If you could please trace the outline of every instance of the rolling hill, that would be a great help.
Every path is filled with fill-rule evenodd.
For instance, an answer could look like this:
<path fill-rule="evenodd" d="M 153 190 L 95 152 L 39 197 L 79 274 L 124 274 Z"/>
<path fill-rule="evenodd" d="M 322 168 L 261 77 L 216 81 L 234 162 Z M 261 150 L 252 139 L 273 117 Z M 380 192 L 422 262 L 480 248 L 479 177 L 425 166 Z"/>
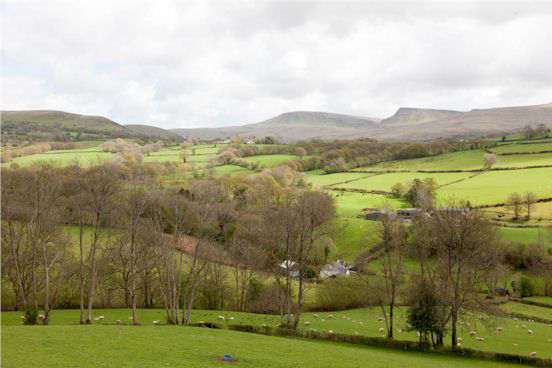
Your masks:
<path fill-rule="evenodd" d="M 156 138 L 164 140 L 177 141 L 184 141 L 183 137 L 173 132 L 157 127 L 148 125 L 130 124 L 128 125 L 124 125 L 124 127 L 140 135 L 147 136 L 151 138 Z"/>
<path fill-rule="evenodd" d="M 318 112 L 301 111 L 285 113 L 261 122 L 239 126 L 216 128 L 174 129 L 172 131 L 184 137 L 193 137 L 201 139 L 225 138 L 234 136 L 253 137 L 273 136 L 284 142 L 289 142 L 316 138 L 325 139 L 355 139 L 366 137 L 370 138 L 404 140 L 429 140 L 437 138 L 466 138 L 506 134 L 520 129 L 528 124 L 535 126 L 542 123 L 552 128 L 552 103 L 543 105 L 481 109 L 474 109 L 466 112 L 447 110 L 411 108 L 400 107 L 393 116 L 382 120 L 373 118 Z"/>
<path fill-rule="evenodd" d="M 23 137 L 32 136 L 34 141 L 58 140 L 62 137 L 74 137 L 79 135 L 79 140 L 122 138 L 130 137 L 134 138 L 147 137 L 154 139 L 161 139 L 181 141 L 181 137 L 169 131 L 157 127 L 142 125 L 136 125 L 124 126 L 102 116 L 84 115 L 60 111 L 44 110 L 29 110 L 27 111 L 1 111 L 0 115 L 2 127 L 2 134 L 4 138 Z"/>
<path fill-rule="evenodd" d="M 325 139 L 335 139 L 358 136 L 358 132 L 368 131 L 378 125 L 380 119 L 322 112 L 297 111 L 285 113 L 261 122 L 233 127 L 211 128 L 181 129 L 175 129 L 171 131 L 186 137 L 195 137 L 201 139 L 225 138 L 233 136 L 252 137 L 258 137 L 273 136 L 284 142 L 318 138 Z"/>

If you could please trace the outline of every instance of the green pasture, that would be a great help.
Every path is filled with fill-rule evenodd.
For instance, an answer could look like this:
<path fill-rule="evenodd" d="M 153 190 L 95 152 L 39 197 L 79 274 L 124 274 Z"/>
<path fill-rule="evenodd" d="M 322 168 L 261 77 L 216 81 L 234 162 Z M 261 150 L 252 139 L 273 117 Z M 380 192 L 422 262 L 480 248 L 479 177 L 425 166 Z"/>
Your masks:
<path fill-rule="evenodd" d="M 552 326 L 540 323 L 514 320 L 507 318 L 493 318 L 483 326 L 476 315 L 471 317 L 463 317 L 459 329 L 459 336 L 463 339 L 462 346 L 480 350 L 511 353 L 526 355 L 535 350 L 539 357 L 552 358 L 552 350 L 548 341 L 552 336 Z M 78 326 L 79 310 L 64 310 L 54 311 L 51 322 L 53 326 L 47 327 L 38 326 L 34 327 L 21 326 L 20 312 L 2 312 L 2 331 L 16 331 L 30 329 L 35 331 L 52 329 L 71 324 L 73 329 L 104 328 L 109 331 L 121 331 L 157 328 L 162 329 L 180 329 L 174 326 L 152 326 L 153 320 L 158 320 L 165 325 L 165 311 L 160 309 L 138 310 L 138 318 L 141 324 L 148 327 L 115 326 L 116 319 L 129 326 L 131 311 L 127 309 L 100 309 L 94 311 L 94 317 L 102 315 L 106 318 L 102 322 L 93 321 L 93 326 Z M 356 334 L 374 337 L 380 337 L 385 334 L 379 330 L 385 326 L 379 319 L 383 316 L 380 308 L 372 307 L 336 312 L 312 313 L 303 313 L 299 328 L 329 333 Z M 279 316 L 247 313 L 193 310 L 191 322 L 196 323 L 200 321 L 224 324 L 262 325 L 276 327 L 279 322 Z M 406 308 L 400 307 L 395 310 L 395 339 L 417 341 L 416 332 L 405 332 L 406 320 Z M 486 340 L 480 342 L 468 334 L 472 330 Z M 224 322 L 218 319 L 218 315 L 225 316 Z M 449 342 L 451 335 L 447 335 L 445 343 Z M 497 331 L 496 327 L 502 327 L 502 331 Z M 532 330 L 534 334 L 528 334 L 528 329 Z M 115 334 L 116 337 L 118 332 L 109 332 Z"/>
<path fill-rule="evenodd" d="M 356 171 L 369 170 L 408 170 L 412 171 L 421 170 L 470 170 L 481 169 L 483 165 L 484 150 L 470 150 L 457 152 L 447 153 L 439 155 L 415 159 L 403 160 L 384 162 L 376 165 L 363 168 L 355 169 Z M 497 168 L 548 165 L 552 165 L 552 154 L 530 154 L 524 155 L 499 156 L 498 161 L 493 167 Z"/>
<path fill-rule="evenodd" d="M 356 180 L 372 176 L 377 174 L 361 173 L 353 173 L 349 172 L 343 173 L 325 174 L 322 170 L 315 170 L 307 172 L 305 177 L 306 181 L 310 183 L 315 187 L 320 187 L 325 186 L 332 185 L 343 182 L 352 180 Z"/>
<path fill-rule="evenodd" d="M 62 367 L 214 367 L 229 366 L 270 368 L 279 367 L 358 367 L 360 362 L 369 362 L 370 367 L 387 368 L 391 365 L 416 368 L 438 366 L 443 368 L 478 367 L 503 367 L 502 363 L 433 354 L 415 353 L 338 343 L 257 335 L 233 331 L 191 327 L 163 326 L 132 327 L 124 326 L 53 326 L 45 327 L 35 326 L 31 327 L 6 327 L 2 329 L 2 366 L 6 368 Z M 220 361 L 225 354 L 230 354 L 238 362 L 228 363 Z"/>
<path fill-rule="evenodd" d="M 500 309 L 507 312 L 512 313 L 520 313 L 528 316 L 532 316 L 541 318 L 546 319 L 552 321 L 552 308 L 548 308 L 544 307 L 536 306 L 511 301 L 504 304 L 500 305 Z"/>
<path fill-rule="evenodd" d="M 218 166 L 214 168 L 216 174 L 218 175 L 222 175 L 238 173 L 251 173 L 255 172 L 251 170 L 237 165 L 221 165 L 223 166 Z"/>
<path fill-rule="evenodd" d="M 437 183 L 439 185 L 444 185 L 459 180 L 468 178 L 472 173 L 386 173 L 372 176 L 349 183 L 337 185 L 335 187 L 350 188 L 368 190 L 390 191 L 394 184 L 399 182 L 405 184 L 415 179 L 433 178 Z"/>
<path fill-rule="evenodd" d="M 14 163 L 16 163 L 22 167 L 29 166 L 36 162 L 51 162 L 63 166 L 70 165 L 76 161 L 85 166 L 91 166 L 102 162 L 110 158 L 112 154 L 108 152 L 100 152 L 95 149 L 88 151 L 80 149 L 75 150 L 55 151 L 15 158 L 10 162 L 2 164 L 2 166 L 8 167 Z"/>
<path fill-rule="evenodd" d="M 525 144 L 510 144 L 502 145 L 492 148 L 491 151 L 500 154 L 500 153 L 519 152 L 535 152 L 548 151 L 552 151 L 552 141 L 548 142 Z"/>
<path fill-rule="evenodd" d="M 457 200 L 463 200 L 468 199 L 474 205 L 500 203 L 504 203 L 509 195 L 515 191 L 519 192 L 532 191 L 540 198 L 552 196 L 552 168 L 541 168 L 539 169 L 528 169 L 512 171 L 507 170 L 503 171 L 490 171 L 466 180 L 448 185 L 439 189 L 438 194 L 439 198 L 444 199 L 448 199 L 453 198 Z"/>
<path fill-rule="evenodd" d="M 531 297 L 523 298 L 530 301 L 531 301 L 543 303 L 550 304 L 552 307 L 552 297 L 541 296 L 537 296 L 535 297 Z"/>
<path fill-rule="evenodd" d="M 545 228 L 525 228 L 503 227 L 499 227 L 498 230 L 499 233 L 503 238 L 512 242 L 526 244 L 534 244 L 539 243 L 540 239 L 546 244 L 550 247 L 552 247 L 552 240 L 551 235 L 549 230 Z"/>
<path fill-rule="evenodd" d="M 273 155 L 260 155 L 243 158 L 245 161 L 252 162 L 258 162 L 264 167 L 270 168 L 275 167 L 279 165 L 284 161 L 289 160 L 294 160 L 299 159 L 299 156 L 292 155 L 286 154 L 275 154 Z"/>

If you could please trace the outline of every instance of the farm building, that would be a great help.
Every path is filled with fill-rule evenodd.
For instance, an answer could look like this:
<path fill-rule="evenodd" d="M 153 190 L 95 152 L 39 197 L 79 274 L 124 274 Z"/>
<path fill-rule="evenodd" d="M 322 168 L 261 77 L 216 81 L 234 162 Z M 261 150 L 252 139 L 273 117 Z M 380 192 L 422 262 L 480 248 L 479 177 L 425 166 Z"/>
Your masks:
<path fill-rule="evenodd" d="M 342 260 L 336 260 L 335 262 L 327 264 L 323 266 L 320 272 L 320 278 L 325 279 L 325 278 L 349 276 L 351 271 L 350 271 L 352 267 L 348 265 Z"/>
<path fill-rule="evenodd" d="M 399 209 L 397 212 L 397 214 L 400 218 L 405 219 L 410 219 L 414 218 L 414 216 L 420 213 L 421 213 L 421 209 L 417 208 L 407 208 L 405 209 Z"/>
<path fill-rule="evenodd" d="M 299 277 L 299 268 L 297 263 L 290 260 L 286 260 L 280 264 L 280 268 L 284 274 L 289 272 L 289 274 L 293 277 Z"/>
<path fill-rule="evenodd" d="M 373 212 L 367 213 L 364 217 L 365 219 L 370 220 L 379 220 L 383 218 L 388 217 L 392 219 L 396 218 L 397 214 L 396 212 L 390 211 L 375 211 Z"/>

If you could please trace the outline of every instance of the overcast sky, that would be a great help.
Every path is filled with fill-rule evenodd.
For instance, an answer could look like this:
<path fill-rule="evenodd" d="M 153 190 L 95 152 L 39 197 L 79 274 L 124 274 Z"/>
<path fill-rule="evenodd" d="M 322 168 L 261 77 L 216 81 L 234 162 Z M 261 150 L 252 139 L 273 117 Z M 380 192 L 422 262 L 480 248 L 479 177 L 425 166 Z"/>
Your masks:
<path fill-rule="evenodd" d="M 480 2 L 427 2 L 231 1 L 35 1 L 1 1 L 2 110 L 53 109 L 86 114 L 102 115 L 124 124 L 145 123 L 167 128 L 236 125 L 260 121 L 287 111 L 311 110 L 377 117 L 389 117 L 401 106 L 466 110 L 487 107 L 552 103 L 552 2 Z"/>

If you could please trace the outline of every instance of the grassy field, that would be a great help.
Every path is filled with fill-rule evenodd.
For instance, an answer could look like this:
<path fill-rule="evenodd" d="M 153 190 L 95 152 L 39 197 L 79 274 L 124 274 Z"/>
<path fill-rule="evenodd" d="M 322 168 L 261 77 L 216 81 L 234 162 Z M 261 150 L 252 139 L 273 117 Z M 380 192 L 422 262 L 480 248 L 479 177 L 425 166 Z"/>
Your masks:
<path fill-rule="evenodd" d="M 540 296 L 536 297 L 531 297 L 525 298 L 526 300 L 538 302 L 542 303 L 546 303 L 552 305 L 552 297 Z"/>
<path fill-rule="evenodd" d="M 306 181 L 310 183 L 315 187 L 319 187 L 331 185 L 351 180 L 356 180 L 372 176 L 377 174 L 359 173 L 342 173 L 328 174 L 324 174 L 322 170 L 316 170 L 307 172 L 305 177 Z"/>
<path fill-rule="evenodd" d="M 385 174 L 376 175 L 344 184 L 337 185 L 338 187 L 347 188 L 351 188 L 369 190 L 373 190 L 390 191 L 392 186 L 396 183 L 406 183 L 416 179 L 432 178 L 436 181 L 438 185 L 442 185 L 446 184 L 469 177 L 471 173 L 437 173 L 439 174 L 431 173 L 389 173 Z"/>
<path fill-rule="evenodd" d="M 439 189 L 438 194 L 439 198 L 443 199 L 448 198 L 455 198 L 458 200 L 469 199 L 473 205 L 498 203 L 505 202 L 509 194 L 515 191 L 521 192 L 532 191 L 539 197 L 548 197 L 552 196 L 552 168 L 543 168 L 539 169 L 530 169 L 511 171 L 494 171 L 486 172 L 471 179 L 449 185 Z"/>
<path fill-rule="evenodd" d="M 501 235 L 506 239 L 515 243 L 530 244 L 538 243 L 540 238 L 550 247 L 552 247 L 552 239 L 546 233 L 546 229 L 534 228 L 521 228 L 503 227 L 499 227 L 498 230 Z"/>
<path fill-rule="evenodd" d="M 413 171 L 418 170 L 468 170 L 481 169 L 483 166 L 483 161 L 484 151 L 481 150 L 463 151 L 415 159 L 385 162 L 377 165 L 356 169 L 357 171 L 368 170 L 409 170 Z M 552 153 L 544 154 L 499 156 L 498 161 L 493 167 L 501 168 L 502 167 L 516 167 L 546 165 L 552 165 Z"/>
<path fill-rule="evenodd" d="M 552 151 L 552 141 L 548 142 L 541 143 L 523 144 L 507 144 L 492 148 L 491 151 L 497 153 L 520 152 L 535 152 L 548 151 Z"/>
<path fill-rule="evenodd" d="M 220 361 L 224 354 L 229 354 L 238 361 L 229 365 L 243 367 L 333 367 L 358 367 L 360 362 L 369 362 L 369 367 L 419 367 L 438 366 L 442 368 L 479 367 L 501 367 L 505 364 L 432 354 L 414 353 L 328 342 L 265 336 L 231 331 L 189 327 L 161 326 L 136 327 L 114 326 L 52 326 L 48 327 L 7 327 L 2 329 L 2 366 L 6 368 L 65 367 L 217 367 L 228 365 Z"/>
<path fill-rule="evenodd" d="M 222 175 L 238 173 L 251 173 L 255 172 L 251 170 L 237 165 L 221 165 L 223 166 L 219 166 L 215 167 L 215 171 L 217 175 Z"/>
<path fill-rule="evenodd" d="M 552 321 L 552 308 L 541 307 L 515 302 L 507 302 L 509 303 L 502 304 L 499 308 L 507 312 L 511 312 L 524 314 L 530 316 L 538 317 Z"/>
<path fill-rule="evenodd" d="M 273 155 L 262 155 L 252 156 L 244 158 L 245 161 L 252 162 L 258 162 L 264 167 L 270 168 L 280 165 L 283 161 L 299 159 L 299 156 L 292 155 L 286 154 L 275 154 Z"/>
<path fill-rule="evenodd" d="M 485 327 L 475 319 L 465 319 L 465 324 L 460 325 L 459 335 L 463 340 L 462 346 L 480 350 L 513 353 L 527 355 L 532 351 L 536 351 L 540 357 L 552 358 L 552 350 L 547 339 L 552 338 L 552 326 L 534 322 L 526 322 L 500 318 L 495 318 L 489 326 Z M 139 321 L 145 326 L 136 328 L 132 328 L 128 326 L 113 326 L 118 318 L 125 323 L 129 322 L 130 310 L 123 309 L 94 311 L 94 316 L 105 315 L 105 320 L 101 322 L 94 322 L 93 326 L 83 327 L 78 325 L 78 310 L 67 310 L 55 311 L 52 317 L 52 327 L 33 327 L 21 326 L 20 313 L 14 312 L 2 312 L 3 334 L 6 330 L 12 332 L 32 329 L 43 331 L 61 325 L 73 324 L 75 329 L 96 328 L 116 329 L 109 332 L 116 336 L 124 331 L 157 328 L 175 328 L 171 327 L 152 326 L 152 321 L 157 319 L 164 323 L 165 312 L 161 310 L 139 310 L 138 315 Z M 308 329 L 313 329 L 320 332 L 327 332 L 331 330 L 335 333 L 354 334 L 376 337 L 380 337 L 382 333 L 378 330 L 385 325 L 379 319 L 382 311 L 378 308 L 364 308 L 339 312 L 305 313 L 301 318 L 301 328 Z M 192 315 L 192 323 L 198 321 L 235 324 L 276 326 L 280 319 L 275 316 L 246 313 L 209 311 L 194 311 Z M 395 328 L 404 328 L 406 309 L 401 307 L 396 310 Z M 395 332 L 395 339 L 417 341 L 415 332 L 403 332 Z M 478 341 L 468 335 L 471 330 L 477 331 L 477 336 L 483 337 L 486 341 Z M 217 319 L 217 315 L 222 315 L 226 318 L 224 323 Z M 499 326 L 503 328 L 502 333 L 494 330 Z M 533 330 L 533 335 L 527 334 L 527 329 Z M 447 343 L 451 336 L 447 336 Z M 513 343 L 519 344 L 516 348 Z M 233 316 L 233 320 L 228 319 Z"/>

